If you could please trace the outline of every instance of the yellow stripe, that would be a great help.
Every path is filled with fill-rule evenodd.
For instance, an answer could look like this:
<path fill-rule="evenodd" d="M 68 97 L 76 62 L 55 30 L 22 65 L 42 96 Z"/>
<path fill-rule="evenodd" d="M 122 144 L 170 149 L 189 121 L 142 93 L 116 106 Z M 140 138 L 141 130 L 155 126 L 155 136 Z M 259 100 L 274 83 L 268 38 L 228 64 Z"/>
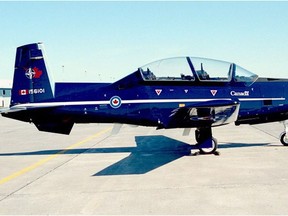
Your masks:
<path fill-rule="evenodd" d="M 1 185 L 26 173 L 33 170 L 51 160 L 66 152 L 83 144 L 95 138 L 100 136 L 105 133 L 106 133 L 112 129 L 112 127 L 110 127 L 108 128 L 103 130 L 85 139 L 66 148 L 65 149 L 58 152 L 53 155 L 50 156 L 40 160 L 37 162 L 27 167 L 8 176 L 1 179 L 0 181 L 0 185 Z"/>

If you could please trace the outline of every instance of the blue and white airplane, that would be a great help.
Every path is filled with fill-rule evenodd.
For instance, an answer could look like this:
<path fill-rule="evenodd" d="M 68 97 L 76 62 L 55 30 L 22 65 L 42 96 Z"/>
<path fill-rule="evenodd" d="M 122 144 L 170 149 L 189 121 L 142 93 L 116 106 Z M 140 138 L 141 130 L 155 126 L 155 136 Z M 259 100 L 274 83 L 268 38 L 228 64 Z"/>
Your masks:
<path fill-rule="evenodd" d="M 233 63 L 202 58 L 184 57 L 165 59 L 151 63 L 139 68 L 134 72 L 123 78 L 113 83 L 52 83 L 50 74 L 47 69 L 44 55 L 43 44 L 36 43 L 17 47 L 14 76 L 10 108 L 1 112 L 3 116 L 27 122 L 33 122 L 40 131 L 64 134 L 69 134 L 75 123 L 117 123 L 156 127 L 158 129 L 184 128 L 184 133 L 189 134 L 191 128 L 196 128 L 195 135 L 198 149 L 203 153 L 215 153 L 217 149 L 217 142 L 212 135 L 212 127 L 224 125 L 233 122 L 237 125 L 244 124 L 254 124 L 278 121 L 284 121 L 288 119 L 288 79 L 260 78 L 256 75 Z M 286 121 L 285 129 L 281 136 L 280 140 L 283 145 L 288 145 L 288 129 Z"/>

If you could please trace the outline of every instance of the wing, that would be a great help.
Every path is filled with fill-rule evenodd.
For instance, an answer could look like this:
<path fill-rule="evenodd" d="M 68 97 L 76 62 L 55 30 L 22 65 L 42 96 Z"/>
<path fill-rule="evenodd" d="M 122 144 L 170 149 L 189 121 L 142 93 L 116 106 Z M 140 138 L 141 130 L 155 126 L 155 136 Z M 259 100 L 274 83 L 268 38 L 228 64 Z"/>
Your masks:
<path fill-rule="evenodd" d="M 228 124 L 236 121 L 238 116 L 240 104 L 238 101 L 228 100 L 212 100 L 214 101 L 201 102 L 188 107 L 181 107 L 173 110 L 170 116 L 169 122 L 169 126 L 176 127 L 185 127 L 183 128 L 195 127 L 216 126 Z"/>

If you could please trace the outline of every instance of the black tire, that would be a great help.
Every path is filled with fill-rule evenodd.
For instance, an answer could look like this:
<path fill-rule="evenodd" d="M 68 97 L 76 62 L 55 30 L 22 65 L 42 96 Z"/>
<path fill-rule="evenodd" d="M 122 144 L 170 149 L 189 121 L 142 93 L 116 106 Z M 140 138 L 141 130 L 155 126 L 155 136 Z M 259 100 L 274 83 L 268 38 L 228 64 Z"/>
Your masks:
<path fill-rule="evenodd" d="M 281 142 L 284 146 L 288 146 L 288 140 L 285 138 L 286 134 L 287 133 L 283 133 L 281 136 L 280 140 Z"/>
<path fill-rule="evenodd" d="M 200 153 L 203 154 L 214 154 L 216 151 L 218 147 L 218 145 L 217 141 L 213 136 L 212 138 L 212 147 L 210 148 L 199 148 Z"/>
<path fill-rule="evenodd" d="M 195 138 L 197 143 L 201 142 L 200 141 L 200 132 L 197 128 L 197 130 L 195 130 Z"/>

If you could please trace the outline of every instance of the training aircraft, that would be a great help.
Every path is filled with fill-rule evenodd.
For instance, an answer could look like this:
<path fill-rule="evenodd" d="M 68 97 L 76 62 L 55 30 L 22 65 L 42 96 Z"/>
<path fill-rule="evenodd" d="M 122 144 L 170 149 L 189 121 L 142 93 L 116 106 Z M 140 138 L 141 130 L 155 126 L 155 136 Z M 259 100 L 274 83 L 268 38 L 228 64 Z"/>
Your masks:
<path fill-rule="evenodd" d="M 156 129 L 185 128 L 183 134 L 189 134 L 191 128 L 196 128 L 195 134 L 196 144 L 201 153 L 215 153 L 217 149 L 217 141 L 212 135 L 212 127 L 235 123 L 235 125 L 246 124 L 254 124 L 278 121 L 284 121 L 288 119 L 288 79 L 261 78 L 245 69 L 233 63 L 203 58 L 187 57 L 172 58 L 160 60 L 138 68 L 135 72 L 113 83 L 53 83 L 45 61 L 45 55 L 42 42 L 25 45 L 17 48 L 14 75 L 10 108 L 2 112 L 2 116 L 36 124 L 37 130 L 63 134 L 69 134 L 75 123 L 116 123 L 156 127 Z M 280 138 L 282 144 L 288 146 L 288 129 L 286 121 L 285 129 Z"/>

